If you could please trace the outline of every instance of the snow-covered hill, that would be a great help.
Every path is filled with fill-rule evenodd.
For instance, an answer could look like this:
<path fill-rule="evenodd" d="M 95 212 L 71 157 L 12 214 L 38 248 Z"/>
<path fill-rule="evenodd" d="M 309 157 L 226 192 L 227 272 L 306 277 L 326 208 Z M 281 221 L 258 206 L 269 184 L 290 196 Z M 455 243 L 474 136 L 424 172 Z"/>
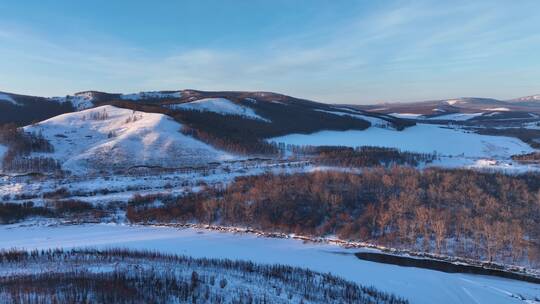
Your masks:
<path fill-rule="evenodd" d="M 174 167 L 201 165 L 210 162 L 231 159 L 231 155 L 217 150 L 212 147 L 193 138 L 180 133 L 181 125 L 165 115 L 152 113 L 137 112 L 110 106 L 103 106 L 78 112 L 60 115 L 37 124 L 25 127 L 25 131 L 41 133 L 53 144 L 55 151 L 51 156 L 61 162 L 63 168 L 75 172 L 84 169 L 106 169 L 123 168 L 140 165 Z"/>
<path fill-rule="evenodd" d="M 206 98 L 186 103 L 178 104 L 171 104 L 166 106 L 172 109 L 180 109 L 200 111 L 205 111 L 212 112 L 224 115 L 238 115 L 243 116 L 247 118 L 261 120 L 269 122 L 270 121 L 256 114 L 251 108 L 241 105 L 236 104 L 229 100 L 224 98 Z"/>

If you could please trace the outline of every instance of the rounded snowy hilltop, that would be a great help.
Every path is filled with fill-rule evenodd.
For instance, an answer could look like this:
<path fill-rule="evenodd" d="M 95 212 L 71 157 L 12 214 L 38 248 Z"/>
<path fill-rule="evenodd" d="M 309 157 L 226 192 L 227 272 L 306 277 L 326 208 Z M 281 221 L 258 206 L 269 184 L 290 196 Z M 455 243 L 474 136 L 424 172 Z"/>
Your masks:
<path fill-rule="evenodd" d="M 25 127 L 25 131 L 41 134 L 54 146 L 54 152 L 46 155 L 59 161 L 64 169 L 75 173 L 80 170 L 87 170 L 91 169 L 102 170 L 144 165 L 151 166 L 177 167 L 202 165 L 210 162 L 226 160 L 234 158 L 229 154 L 218 150 L 206 144 L 180 132 L 182 125 L 164 114 L 148 113 L 119 108 L 112 106 L 102 106 L 78 112 L 60 115 L 31 126 Z"/>

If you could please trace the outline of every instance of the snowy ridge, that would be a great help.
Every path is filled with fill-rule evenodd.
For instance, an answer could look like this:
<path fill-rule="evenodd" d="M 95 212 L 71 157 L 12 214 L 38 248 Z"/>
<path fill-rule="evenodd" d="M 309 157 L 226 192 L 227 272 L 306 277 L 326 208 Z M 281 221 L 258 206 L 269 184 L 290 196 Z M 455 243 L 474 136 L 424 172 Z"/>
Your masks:
<path fill-rule="evenodd" d="M 52 97 L 48 99 L 56 102 L 63 103 L 67 102 L 72 104 L 75 109 L 79 111 L 91 108 L 95 106 L 94 102 L 96 101 L 98 92 L 90 91 L 86 91 L 77 93 L 63 97 Z M 116 97 L 117 95 L 121 99 L 125 100 L 136 101 L 148 99 L 159 99 L 172 98 L 177 99 L 181 98 L 182 94 L 180 91 L 171 92 L 151 91 L 143 92 L 127 94 L 108 94 Z"/>
<path fill-rule="evenodd" d="M 251 108 L 241 105 L 236 104 L 229 100 L 224 98 L 204 98 L 191 102 L 180 104 L 172 104 L 167 106 L 172 109 L 180 109 L 200 111 L 205 111 L 212 112 L 224 115 L 238 115 L 243 116 L 247 118 L 260 120 L 270 122 L 269 120 L 262 117 L 256 114 Z"/>
<path fill-rule="evenodd" d="M 78 111 L 88 109 L 93 107 L 94 105 L 93 101 L 95 100 L 94 92 L 89 91 L 87 92 L 83 92 L 77 93 L 73 95 L 69 95 L 64 97 L 53 97 L 49 98 L 50 100 L 61 103 L 71 103 L 74 108 Z"/>
<path fill-rule="evenodd" d="M 182 93 L 180 91 L 176 92 L 169 92 L 151 91 L 147 91 L 149 92 L 144 92 L 128 94 L 122 94 L 119 98 L 126 100 L 130 100 L 134 101 L 148 99 L 155 99 L 174 98 L 178 99 L 182 97 Z"/>
<path fill-rule="evenodd" d="M 74 113 L 65 114 L 49 119 L 38 124 L 25 127 L 28 132 L 41 132 L 53 145 L 56 151 L 51 155 L 47 155 L 60 161 L 65 169 L 75 172 L 91 168 L 99 170 L 130 167 L 139 165 L 173 167 L 200 165 L 210 162 L 231 159 L 231 155 L 217 150 L 208 145 L 193 138 L 180 133 L 181 125 L 165 115 L 152 113 L 136 112 L 111 106 L 103 106 Z"/>
<path fill-rule="evenodd" d="M 540 94 L 536 95 L 534 95 L 522 97 L 514 99 L 513 99 L 510 101 L 519 102 L 538 101 L 540 101 Z"/>
<path fill-rule="evenodd" d="M 466 102 L 460 99 L 453 99 L 449 100 L 443 101 L 449 105 L 453 105 L 463 103 L 464 103 Z"/>
<path fill-rule="evenodd" d="M 425 117 L 421 114 L 411 113 L 391 113 L 388 115 L 393 116 L 398 118 L 409 119 L 419 119 Z"/>
<path fill-rule="evenodd" d="M 324 110 L 318 109 L 313 110 L 315 111 L 322 112 L 342 116 L 348 116 L 356 118 L 370 122 L 371 125 L 375 127 L 384 128 L 391 128 L 392 124 L 382 119 L 365 115 L 359 114 L 355 114 L 347 112 L 333 111 Z M 350 110 L 346 109 L 349 111 L 353 111 L 354 110 Z"/>
<path fill-rule="evenodd" d="M 10 95 L 4 93 L 0 93 L 0 102 L 6 102 L 10 103 L 14 105 L 21 105 L 13 99 Z"/>

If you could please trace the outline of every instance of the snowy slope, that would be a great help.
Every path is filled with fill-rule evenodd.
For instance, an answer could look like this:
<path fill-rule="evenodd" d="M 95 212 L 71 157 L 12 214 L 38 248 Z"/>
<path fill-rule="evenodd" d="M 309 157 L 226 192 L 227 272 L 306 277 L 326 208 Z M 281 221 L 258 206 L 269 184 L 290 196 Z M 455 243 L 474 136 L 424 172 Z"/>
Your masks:
<path fill-rule="evenodd" d="M 236 104 L 229 100 L 224 98 L 206 98 L 198 100 L 192 102 L 180 104 L 175 104 L 169 105 L 170 108 L 177 109 L 181 109 L 201 111 L 207 111 L 216 113 L 224 115 L 238 115 L 253 119 L 268 121 L 268 120 L 256 114 L 251 108 L 241 105 Z"/>
<path fill-rule="evenodd" d="M 408 113 L 390 113 L 389 115 L 399 118 L 408 119 L 418 119 L 423 118 L 423 116 L 422 114 Z"/>
<path fill-rule="evenodd" d="M 133 249 L 143 249 L 199 257 L 239 259 L 272 264 L 276 263 L 307 268 L 323 273 L 330 273 L 366 286 L 373 286 L 382 291 L 391 292 L 406 298 L 412 303 L 431 304 L 435 303 L 446 304 L 454 303 L 489 304 L 526 303 L 512 295 L 521 295 L 527 299 L 533 299 L 540 296 L 540 285 L 495 277 L 455 273 L 454 274 L 418 268 L 397 266 L 359 260 L 352 254 L 360 249 L 346 249 L 332 245 L 305 243 L 299 240 L 258 237 L 252 234 L 240 234 L 209 231 L 205 230 L 99 224 L 91 225 L 18 227 L 14 225 L 0 226 L 0 249 L 22 248 L 29 249 L 92 247 L 104 248 L 117 247 Z"/>
<path fill-rule="evenodd" d="M 359 146 L 378 146 L 395 148 L 406 151 L 426 153 L 438 152 L 439 154 L 456 156 L 461 155 L 469 157 L 484 157 L 507 158 L 514 154 L 529 153 L 535 151 L 523 142 L 517 139 L 508 137 L 480 135 L 457 129 L 444 128 L 435 125 L 419 124 L 401 131 L 377 128 L 372 128 L 362 131 L 323 131 L 311 134 L 294 134 L 273 138 L 268 141 L 298 145 L 337 145 L 354 147 Z"/>
<path fill-rule="evenodd" d="M 74 172 L 84 169 L 103 169 L 124 168 L 137 165 L 145 165 L 174 167 L 198 165 L 232 158 L 231 155 L 219 151 L 193 138 L 180 133 L 181 125 L 165 115 L 152 113 L 136 112 L 111 106 L 103 106 L 83 111 L 61 115 L 31 126 L 25 127 L 26 131 L 42 132 L 45 137 L 54 145 L 55 151 L 51 156 L 63 162 L 63 168 Z"/>
<path fill-rule="evenodd" d="M 80 92 L 82 93 L 77 93 L 73 95 L 69 95 L 64 97 L 52 97 L 48 99 L 55 101 L 59 103 L 71 103 L 75 109 L 79 111 L 81 110 L 88 109 L 94 106 L 93 102 L 95 98 L 93 92 Z"/>
<path fill-rule="evenodd" d="M 11 96 L 3 93 L 0 93 L 0 103 L 2 102 L 6 102 L 10 103 L 14 105 L 19 105 Z"/>
<path fill-rule="evenodd" d="M 318 109 L 315 109 L 315 111 L 323 112 L 341 116 L 348 116 L 356 118 L 370 122 L 372 126 L 377 127 L 388 128 L 392 127 L 392 124 L 387 121 L 384 120 L 379 118 L 368 116 L 357 113 L 358 114 L 349 113 L 354 110 L 346 110 L 350 112 L 331 111 Z"/>

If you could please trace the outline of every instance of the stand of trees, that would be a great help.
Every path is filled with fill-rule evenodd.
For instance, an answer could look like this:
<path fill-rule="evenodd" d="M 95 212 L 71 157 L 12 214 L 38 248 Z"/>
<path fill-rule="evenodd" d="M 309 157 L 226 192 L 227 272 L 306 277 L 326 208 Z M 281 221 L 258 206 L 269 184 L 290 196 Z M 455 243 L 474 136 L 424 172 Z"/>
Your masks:
<path fill-rule="evenodd" d="M 404 152 L 394 148 L 374 147 L 358 147 L 354 148 L 341 146 L 303 146 L 289 145 L 285 148 L 300 157 L 306 157 L 319 164 L 331 166 L 348 167 L 364 167 L 402 165 L 417 166 L 423 163 L 429 163 L 438 158 L 436 154 Z"/>
<path fill-rule="evenodd" d="M 540 153 L 538 152 L 534 152 L 532 153 L 516 155 L 513 155 L 512 158 L 514 160 L 525 163 L 540 163 Z"/>
<path fill-rule="evenodd" d="M 395 167 L 390 169 L 377 168 L 364 170 L 362 174 L 335 172 L 322 172 L 288 175 L 263 175 L 238 178 L 227 187 L 210 187 L 203 191 L 165 200 L 161 206 L 145 205 L 140 203 L 128 205 L 127 216 L 131 222 L 196 222 L 209 224 L 246 226 L 262 230 L 304 234 L 315 236 L 336 235 L 343 239 L 367 241 L 382 245 L 405 249 L 501 262 L 540 266 L 540 177 L 535 174 L 513 176 L 496 173 L 484 173 L 466 170 L 427 169 L 422 171 L 403 167 Z"/>
<path fill-rule="evenodd" d="M 222 259 L 198 259 L 182 256 L 160 254 L 155 252 L 131 251 L 116 249 L 102 251 L 87 249 L 68 251 L 57 250 L 51 251 L 14 251 L 0 252 L 0 267 L 16 272 L 20 269 L 35 269 L 35 273 L 13 274 L 6 276 L 0 276 L 0 301 L 4 303 L 131 303 L 213 303 L 219 304 L 314 303 L 336 304 L 341 303 L 390 304 L 405 304 L 409 302 L 397 296 L 379 291 L 374 288 L 361 286 L 329 274 L 322 274 L 305 269 L 281 265 L 263 265 L 245 261 L 234 261 Z"/>
<path fill-rule="evenodd" d="M 39 217 L 66 218 L 75 221 L 89 221 L 102 218 L 115 210 L 107 210 L 103 207 L 95 206 L 87 202 L 75 200 L 52 200 L 41 206 L 36 206 L 33 202 L 17 203 L 0 203 L 0 224 L 8 224 L 20 221 L 30 217 L 41 216 Z"/>
<path fill-rule="evenodd" d="M 2 170 L 12 172 L 48 172 L 60 170 L 61 166 L 59 162 L 49 157 L 39 157 L 33 158 L 27 156 L 33 152 L 40 152 L 49 153 L 54 152 L 54 147 L 45 139 L 41 133 L 28 133 L 12 124 L 0 125 L 0 143 L 9 147 L 2 160 Z"/>

